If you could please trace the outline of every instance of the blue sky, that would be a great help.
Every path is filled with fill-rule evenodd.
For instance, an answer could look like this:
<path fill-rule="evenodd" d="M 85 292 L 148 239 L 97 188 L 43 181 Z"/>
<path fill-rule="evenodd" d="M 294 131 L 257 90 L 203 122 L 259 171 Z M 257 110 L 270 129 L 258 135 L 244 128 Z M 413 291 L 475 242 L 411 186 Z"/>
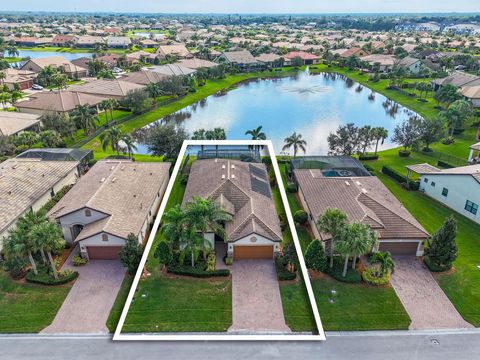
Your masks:
<path fill-rule="evenodd" d="M 16 1 L 0 0 L 1 5 L 0 9 L 4 11 L 79 11 L 100 11 L 181 13 L 185 12 L 232 13 L 342 13 L 361 12 L 365 13 L 396 12 L 480 12 L 479 0 L 347 0 L 217 0 L 181 0 L 177 1 L 167 0 L 71 0 L 64 1 L 56 0 L 30 0 Z"/>

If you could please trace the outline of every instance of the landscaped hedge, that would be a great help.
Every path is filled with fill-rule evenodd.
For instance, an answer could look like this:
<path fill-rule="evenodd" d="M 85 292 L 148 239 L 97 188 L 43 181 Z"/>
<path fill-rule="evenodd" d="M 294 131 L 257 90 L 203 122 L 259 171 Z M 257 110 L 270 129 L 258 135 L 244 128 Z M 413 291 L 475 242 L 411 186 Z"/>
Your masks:
<path fill-rule="evenodd" d="M 365 270 L 362 274 L 362 276 L 363 280 L 369 284 L 377 286 L 385 285 L 389 283 L 390 281 L 390 274 L 388 273 L 382 274 L 384 275 L 380 277 L 376 277 L 374 274 L 375 270 L 374 269 L 370 267 Z"/>
<path fill-rule="evenodd" d="M 186 265 L 172 265 L 167 267 L 167 272 L 178 275 L 183 275 L 202 278 L 217 277 L 225 277 L 230 275 L 230 270 L 226 269 L 220 269 L 212 271 L 207 271 L 197 267 L 193 267 Z"/>
<path fill-rule="evenodd" d="M 376 160 L 380 157 L 379 156 L 378 154 L 362 154 L 360 155 L 359 156 L 359 160 L 366 161 L 372 160 Z"/>
<path fill-rule="evenodd" d="M 363 164 L 364 168 L 371 174 L 374 174 L 375 173 L 375 169 L 369 165 L 367 164 Z"/>
<path fill-rule="evenodd" d="M 287 263 L 286 265 L 284 258 L 281 256 L 279 256 L 275 258 L 275 266 L 278 280 L 282 281 L 293 280 L 296 278 L 296 272 L 290 272 L 286 267 Z"/>
<path fill-rule="evenodd" d="M 431 261 L 429 257 L 425 255 L 424 259 L 423 259 L 425 264 L 426 264 L 430 271 L 435 272 L 442 272 L 447 271 L 451 269 L 451 266 L 440 266 Z"/>
<path fill-rule="evenodd" d="M 345 277 L 342 276 L 344 263 L 344 258 L 334 258 L 334 264 L 333 269 L 328 265 L 325 271 L 330 276 L 339 281 L 349 283 L 358 283 L 362 281 L 361 274 L 355 270 L 351 269 L 350 263 L 347 269 L 347 273 Z"/>
<path fill-rule="evenodd" d="M 437 166 L 445 168 L 454 168 L 455 166 L 440 160 L 437 162 Z"/>
<path fill-rule="evenodd" d="M 294 183 L 288 183 L 287 186 L 287 191 L 290 193 L 294 193 L 298 192 L 298 184 Z"/>
<path fill-rule="evenodd" d="M 49 272 L 47 268 L 38 268 L 38 275 L 35 275 L 33 271 L 29 271 L 25 277 L 28 282 L 45 285 L 60 285 L 65 284 L 77 278 L 79 273 L 75 271 L 66 271 L 58 273 L 59 277 L 60 278 L 56 279 Z"/>
<path fill-rule="evenodd" d="M 56 193 L 42 208 L 43 210 L 47 212 L 51 210 L 60 200 L 73 186 L 73 184 L 71 185 L 67 185 L 65 186 Z"/>
<path fill-rule="evenodd" d="M 394 170 L 391 168 L 387 166 L 383 166 L 382 169 L 382 173 L 388 176 L 401 183 L 409 184 L 409 189 L 415 191 L 419 190 L 420 185 L 420 181 L 410 180 L 407 183 L 407 178 Z"/>

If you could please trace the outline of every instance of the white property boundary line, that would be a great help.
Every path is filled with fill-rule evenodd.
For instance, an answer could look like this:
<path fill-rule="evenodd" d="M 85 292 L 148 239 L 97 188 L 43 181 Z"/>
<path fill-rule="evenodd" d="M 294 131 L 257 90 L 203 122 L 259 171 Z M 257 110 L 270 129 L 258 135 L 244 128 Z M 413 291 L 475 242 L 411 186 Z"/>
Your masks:
<path fill-rule="evenodd" d="M 319 313 L 303 256 L 298 236 L 293 219 L 278 164 L 271 140 L 225 140 L 221 141 L 213 140 L 186 140 L 182 145 L 179 155 L 162 201 L 155 221 L 129 293 L 118 324 L 112 340 L 166 340 L 170 341 L 193 340 L 221 340 L 225 341 L 238 340 L 257 340 L 261 341 L 268 340 L 290 340 L 299 341 L 326 340 Z M 298 256 L 301 268 L 318 332 L 318 335 L 265 335 L 239 335 L 219 334 L 183 335 L 175 334 L 169 335 L 164 333 L 160 334 L 144 333 L 146 334 L 122 334 L 121 331 L 138 285 L 162 217 L 185 154 L 188 146 L 200 146 L 198 145 L 239 146 L 251 145 L 262 146 L 266 146 L 270 156 L 285 210 L 288 222 Z"/>

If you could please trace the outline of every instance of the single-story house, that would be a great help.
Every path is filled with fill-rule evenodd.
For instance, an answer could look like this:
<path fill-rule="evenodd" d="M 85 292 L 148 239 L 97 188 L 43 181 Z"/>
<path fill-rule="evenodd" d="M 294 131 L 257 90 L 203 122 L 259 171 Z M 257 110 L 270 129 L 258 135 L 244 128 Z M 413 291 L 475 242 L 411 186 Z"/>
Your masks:
<path fill-rule="evenodd" d="M 63 230 L 65 240 L 71 244 L 79 244 L 81 256 L 88 259 L 116 259 L 130 234 L 134 235 L 142 244 L 149 232 L 169 180 L 169 173 L 170 163 L 146 163 L 114 160 L 98 161 L 49 212 L 48 216 L 58 222 Z"/>
<path fill-rule="evenodd" d="M 396 60 L 395 56 L 393 55 L 381 54 L 372 54 L 370 55 L 364 56 L 360 58 L 363 61 L 367 62 L 370 68 L 374 68 L 377 67 L 379 71 L 385 72 L 388 71 L 392 70 L 395 64 Z"/>
<path fill-rule="evenodd" d="M 149 67 L 148 70 L 158 73 L 165 76 L 186 76 L 194 74 L 196 70 L 182 66 L 178 64 L 166 64 L 164 65 L 160 65 Z"/>
<path fill-rule="evenodd" d="M 450 75 L 444 78 L 431 80 L 431 82 L 434 87 L 434 90 L 437 90 L 446 85 L 450 84 L 458 88 L 470 86 L 475 86 L 480 85 L 480 76 L 474 75 L 460 71 L 453 71 Z"/>
<path fill-rule="evenodd" d="M 111 48 L 119 48 L 126 49 L 132 44 L 130 38 L 125 36 L 108 36 L 106 40 L 107 46 Z"/>
<path fill-rule="evenodd" d="M 480 85 L 475 85 L 477 86 L 467 86 L 463 87 L 460 89 L 460 93 L 463 97 L 471 102 L 474 107 L 480 107 Z"/>
<path fill-rule="evenodd" d="M 118 79 L 98 79 L 83 84 L 75 85 L 69 87 L 70 92 L 77 92 L 85 94 L 95 95 L 99 97 L 106 97 L 111 98 L 120 99 L 126 96 L 128 92 L 139 89 L 143 89 L 144 86 Z"/>
<path fill-rule="evenodd" d="M 403 68 L 412 74 L 417 74 L 421 72 L 425 67 L 423 64 L 422 60 L 408 56 L 404 58 L 399 60 L 395 65 L 395 67 Z"/>
<path fill-rule="evenodd" d="M 266 54 L 261 54 L 255 58 L 257 61 L 263 63 L 266 67 L 273 68 L 279 67 L 283 66 L 284 60 L 282 56 L 273 53 L 270 53 Z"/>
<path fill-rule="evenodd" d="M 440 202 L 468 218 L 480 224 L 480 213 L 479 209 L 480 201 L 480 164 L 471 165 L 447 169 L 440 169 L 428 164 L 419 164 L 407 166 L 408 172 L 412 171 L 420 175 L 420 191 Z"/>
<path fill-rule="evenodd" d="M 235 51 L 223 52 L 216 60 L 216 62 L 221 63 L 225 63 L 229 65 L 237 67 L 245 71 L 254 70 L 264 66 L 263 63 L 258 62 L 249 51 L 245 50 Z"/>
<path fill-rule="evenodd" d="M 161 59 L 165 59 L 168 56 L 172 56 L 177 58 L 178 59 L 183 59 L 192 58 L 193 56 L 184 44 L 173 44 L 171 45 L 160 45 L 158 48 L 156 52 L 157 56 Z"/>
<path fill-rule="evenodd" d="M 105 44 L 105 42 L 103 38 L 99 36 L 83 35 L 85 36 L 78 36 L 76 43 L 76 47 L 83 48 L 94 48 L 96 45 L 101 44 Z"/>
<path fill-rule="evenodd" d="M 107 98 L 107 96 L 102 96 L 94 94 L 83 93 L 78 91 L 70 91 L 72 90 L 65 91 L 61 90 L 59 91 L 40 92 L 31 95 L 29 99 L 24 101 L 20 101 L 15 104 L 18 111 L 22 113 L 38 114 L 41 115 L 47 112 L 51 112 L 52 111 L 62 113 L 68 113 L 75 109 L 79 105 L 89 105 L 94 108 L 99 103 Z"/>
<path fill-rule="evenodd" d="M 16 158 L 21 159 L 35 159 L 45 161 L 64 161 L 77 162 L 78 164 L 77 168 L 80 175 L 82 175 L 85 171 L 89 169 L 89 164 L 90 160 L 93 160 L 93 151 L 89 149 L 71 148 L 33 148 L 27 150 L 16 156 Z"/>
<path fill-rule="evenodd" d="M 13 158 L 0 163 L 0 252 L 2 248 L 2 240 L 8 235 L 8 231 L 14 227 L 17 219 L 30 211 L 38 211 L 59 191 L 64 187 L 75 183 L 79 175 L 77 171 L 78 162 L 74 161 L 41 161 L 37 159 L 21 159 Z"/>
<path fill-rule="evenodd" d="M 16 84 L 21 92 L 26 89 L 30 89 L 33 85 L 36 77 L 36 73 L 28 70 L 20 70 L 13 68 L 9 68 L 2 71 L 5 73 L 5 79 L 3 79 L 3 84 L 7 86 L 11 90 L 15 89 Z"/>
<path fill-rule="evenodd" d="M 192 58 L 190 59 L 183 59 L 178 61 L 177 63 L 181 66 L 187 68 L 196 70 L 199 69 L 205 69 L 212 68 L 218 66 L 218 64 L 217 63 L 202 59 L 196 58 Z"/>
<path fill-rule="evenodd" d="M 74 35 L 55 35 L 52 40 L 51 43 L 52 46 L 63 47 L 68 46 L 76 42 L 76 36 Z"/>
<path fill-rule="evenodd" d="M 237 259 L 262 258 L 271 259 L 276 252 L 280 251 L 280 244 L 282 240 L 282 233 L 272 196 L 269 180 L 265 165 L 260 163 L 243 162 L 238 160 L 218 159 L 195 160 L 192 164 L 182 204 L 183 207 L 190 202 L 194 196 L 205 198 L 210 198 L 216 202 L 228 213 L 232 216 L 232 221 L 225 224 L 226 239 L 221 239 L 211 232 L 204 235 L 209 241 L 213 250 L 216 242 L 227 242 L 227 254 Z M 218 257 L 226 254 L 217 254 Z"/>
<path fill-rule="evenodd" d="M 307 65 L 318 64 L 320 61 L 320 57 L 316 55 L 307 52 L 301 51 L 292 51 L 283 56 L 284 60 L 284 65 L 288 65 L 286 66 L 292 65 L 294 59 L 296 58 L 300 58 L 303 64 L 303 65 Z"/>
<path fill-rule="evenodd" d="M 136 72 L 130 72 L 121 76 L 120 79 L 123 81 L 131 82 L 137 84 L 146 86 L 151 83 L 157 83 L 168 78 L 169 76 L 156 71 L 148 70 L 143 70 Z"/>
<path fill-rule="evenodd" d="M 330 208 L 340 209 L 347 215 L 348 221 L 360 221 L 370 226 L 372 230 L 377 233 L 378 243 L 374 250 L 388 251 L 396 255 L 412 255 L 421 256 L 423 252 L 423 242 L 429 238 L 429 234 L 422 226 L 403 206 L 376 176 L 359 176 L 351 170 L 331 168 L 317 169 L 308 169 L 300 168 L 294 170 L 294 175 L 299 187 L 298 195 L 305 210 L 308 214 L 310 223 L 315 236 L 323 241 L 328 248 L 331 238 L 330 234 L 321 233 L 318 229 L 317 220 Z"/>
<path fill-rule="evenodd" d="M 33 130 L 39 127 L 40 121 L 40 115 L 19 113 L 20 112 L 0 111 L 0 135 L 7 136 L 12 136 L 25 131 Z"/>
<path fill-rule="evenodd" d="M 339 49 L 331 50 L 330 52 L 335 55 L 336 54 L 343 58 L 348 58 L 352 56 L 361 57 L 369 55 L 366 51 L 358 47 L 351 47 L 353 48 L 345 49 Z"/>
<path fill-rule="evenodd" d="M 62 56 L 52 56 L 54 57 L 38 58 L 29 59 L 26 63 L 21 66 L 20 70 L 27 70 L 36 73 L 38 73 L 48 66 L 58 70 L 68 76 L 69 78 L 76 79 L 82 78 L 87 76 L 87 69 L 78 66 L 66 59 Z"/>

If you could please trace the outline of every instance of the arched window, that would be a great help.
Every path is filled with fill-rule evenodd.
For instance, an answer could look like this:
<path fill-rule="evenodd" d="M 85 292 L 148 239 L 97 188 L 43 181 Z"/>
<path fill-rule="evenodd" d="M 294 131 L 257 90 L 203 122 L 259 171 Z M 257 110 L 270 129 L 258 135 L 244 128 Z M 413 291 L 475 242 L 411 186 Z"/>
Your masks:
<path fill-rule="evenodd" d="M 108 234 L 104 234 L 106 233 L 102 234 L 102 241 L 108 241 Z"/>

